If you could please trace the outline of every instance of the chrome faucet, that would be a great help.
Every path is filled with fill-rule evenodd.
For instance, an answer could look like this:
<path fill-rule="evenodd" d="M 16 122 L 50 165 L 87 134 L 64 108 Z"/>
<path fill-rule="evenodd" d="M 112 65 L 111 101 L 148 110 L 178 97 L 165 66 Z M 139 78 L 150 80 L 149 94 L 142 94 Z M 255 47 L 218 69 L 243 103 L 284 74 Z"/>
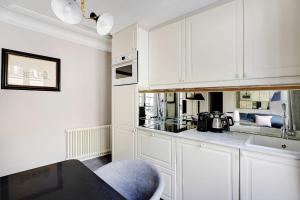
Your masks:
<path fill-rule="evenodd" d="M 287 116 L 286 113 L 286 104 L 284 103 L 282 104 L 283 116 L 283 125 L 281 129 L 281 137 L 284 139 L 289 139 L 289 136 L 295 136 L 295 132 L 289 129 L 289 128 L 286 123 Z"/>

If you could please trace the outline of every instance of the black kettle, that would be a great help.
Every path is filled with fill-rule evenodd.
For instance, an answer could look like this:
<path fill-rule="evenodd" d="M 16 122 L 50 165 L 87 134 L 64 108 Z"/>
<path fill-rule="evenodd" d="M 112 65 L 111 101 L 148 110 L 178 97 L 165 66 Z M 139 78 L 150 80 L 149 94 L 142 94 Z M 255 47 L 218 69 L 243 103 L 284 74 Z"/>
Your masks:
<path fill-rule="evenodd" d="M 234 125 L 234 121 L 232 117 L 230 116 L 224 116 L 224 118 L 222 118 L 223 128 L 223 130 L 228 131 L 230 131 L 230 126 L 233 126 Z"/>

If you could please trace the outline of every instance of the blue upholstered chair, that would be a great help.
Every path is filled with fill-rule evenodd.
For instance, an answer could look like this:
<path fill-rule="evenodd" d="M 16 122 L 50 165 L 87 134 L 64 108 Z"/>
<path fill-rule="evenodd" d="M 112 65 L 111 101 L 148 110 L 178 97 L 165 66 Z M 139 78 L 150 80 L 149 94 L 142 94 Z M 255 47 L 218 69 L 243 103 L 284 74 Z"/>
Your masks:
<path fill-rule="evenodd" d="M 111 186 L 128 200 L 159 200 L 162 194 L 164 187 L 164 181 L 160 173 L 155 166 L 152 165 L 147 162 L 140 160 L 127 160 L 123 161 L 119 161 L 113 162 L 102 167 L 94 172 L 107 183 Z"/>

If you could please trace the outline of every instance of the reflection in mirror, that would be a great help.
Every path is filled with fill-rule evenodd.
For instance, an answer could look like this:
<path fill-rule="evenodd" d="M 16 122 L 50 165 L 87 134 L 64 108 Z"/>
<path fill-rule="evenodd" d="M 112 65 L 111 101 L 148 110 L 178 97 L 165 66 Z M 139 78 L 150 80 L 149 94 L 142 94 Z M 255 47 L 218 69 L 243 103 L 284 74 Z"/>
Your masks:
<path fill-rule="evenodd" d="M 237 108 L 244 109 L 250 109 L 269 110 L 270 108 L 270 102 L 272 98 L 277 96 L 277 93 L 281 98 L 281 91 L 240 91 L 242 92 L 237 92 L 236 96 L 237 100 Z"/>
<path fill-rule="evenodd" d="M 231 131 L 236 131 L 256 134 L 276 136 L 280 137 L 284 123 L 284 115 L 283 104 L 286 105 L 286 116 L 285 120 L 287 130 L 292 133 L 296 133 L 300 132 L 300 90 L 284 90 L 280 91 L 259 91 L 205 92 L 199 92 L 155 93 L 139 93 L 139 122 L 141 126 L 147 121 L 156 122 L 158 121 L 175 122 L 181 125 L 197 125 L 197 114 L 203 112 L 211 112 L 218 111 L 234 118 L 235 124 L 231 127 Z M 296 134 L 300 140 L 300 134 Z"/>
<path fill-rule="evenodd" d="M 289 91 L 253 91 L 231 92 L 224 92 L 224 96 L 223 100 L 224 106 L 224 111 L 227 115 L 231 115 L 236 123 L 232 130 L 235 131 L 248 132 L 258 134 L 280 136 L 284 123 L 284 111 L 282 107 L 283 104 L 287 106 L 286 115 L 286 128 L 293 134 L 300 129 L 300 117 L 299 115 L 300 111 L 299 102 L 297 103 L 298 98 L 298 102 L 300 98 L 300 91 L 296 90 L 291 90 Z"/>

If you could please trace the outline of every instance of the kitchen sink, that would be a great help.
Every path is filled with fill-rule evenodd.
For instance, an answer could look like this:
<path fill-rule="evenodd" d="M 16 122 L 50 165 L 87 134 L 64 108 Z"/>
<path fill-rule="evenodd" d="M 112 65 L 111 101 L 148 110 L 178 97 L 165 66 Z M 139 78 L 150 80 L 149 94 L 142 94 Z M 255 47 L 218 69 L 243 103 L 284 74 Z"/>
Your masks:
<path fill-rule="evenodd" d="M 280 150 L 298 152 L 296 153 L 300 153 L 300 141 L 292 140 L 288 140 L 280 138 L 269 137 L 265 136 L 253 135 L 253 136 L 249 138 L 249 139 L 246 143 L 247 146 L 254 146 L 264 148 L 269 148 Z"/>

